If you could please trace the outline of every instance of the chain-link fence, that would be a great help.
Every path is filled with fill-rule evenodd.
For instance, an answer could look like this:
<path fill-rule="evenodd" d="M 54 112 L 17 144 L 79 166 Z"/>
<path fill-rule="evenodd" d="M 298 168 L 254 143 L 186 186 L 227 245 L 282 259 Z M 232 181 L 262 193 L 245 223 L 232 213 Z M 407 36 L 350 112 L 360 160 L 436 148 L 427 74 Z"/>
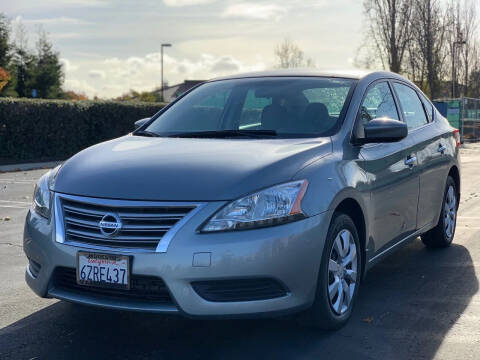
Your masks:
<path fill-rule="evenodd" d="M 471 142 L 480 141 L 480 99 L 468 98 L 462 98 L 458 99 L 439 99 L 433 102 L 442 115 L 446 117 L 452 126 L 460 130 L 461 138 L 462 142 Z"/>

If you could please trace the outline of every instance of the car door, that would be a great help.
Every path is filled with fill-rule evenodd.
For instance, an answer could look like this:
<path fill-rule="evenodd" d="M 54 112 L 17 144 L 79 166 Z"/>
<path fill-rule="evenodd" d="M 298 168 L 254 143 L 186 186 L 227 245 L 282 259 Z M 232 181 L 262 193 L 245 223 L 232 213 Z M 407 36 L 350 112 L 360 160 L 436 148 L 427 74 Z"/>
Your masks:
<path fill-rule="evenodd" d="M 417 218 L 417 225 L 419 229 L 434 222 L 441 206 L 449 161 L 446 155 L 447 147 L 447 139 L 443 137 L 443 133 L 434 121 L 434 112 L 433 105 L 419 92 L 406 84 L 394 81 L 393 86 L 399 100 L 405 120 L 408 126 L 410 134 L 414 143 L 414 151 L 416 152 L 417 162 L 416 170 L 419 174 L 420 188 Z"/>
<path fill-rule="evenodd" d="M 370 189 L 370 200 L 369 210 L 372 215 L 373 223 L 371 228 L 376 255 L 414 232 L 417 228 L 417 209 L 419 190 L 419 178 L 414 169 L 416 158 L 413 148 L 412 137 L 408 136 L 399 142 L 390 143 L 368 144 L 361 147 L 360 154 L 364 160 L 363 166 L 367 176 Z M 392 92 L 391 87 L 388 81 L 380 81 L 370 85 L 365 94 L 357 119 L 361 125 L 374 118 L 386 117 L 397 120 L 403 121 L 398 110 L 398 106 Z"/>

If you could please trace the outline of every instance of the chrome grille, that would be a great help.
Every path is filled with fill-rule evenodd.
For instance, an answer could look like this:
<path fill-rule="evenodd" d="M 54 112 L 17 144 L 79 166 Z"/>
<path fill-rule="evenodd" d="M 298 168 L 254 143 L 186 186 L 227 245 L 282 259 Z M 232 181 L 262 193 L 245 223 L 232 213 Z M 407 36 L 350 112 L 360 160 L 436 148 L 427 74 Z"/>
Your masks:
<path fill-rule="evenodd" d="M 164 204 L 153 202 L 124 201 L 70 197 L 63 197 L 58 198 L 62 215 L 65 243 L 75 243 L 88 244 L 94 247 L 106 247 L 110 248 L 155 250 L 160 242 L 171 229 L 180 222 L 198 206 L 191 204 Z M 121 221 L 121 228 L 113 235 L 108 235 L 101 231 L 100 222 L 106 214 L 115 214 Z"/>

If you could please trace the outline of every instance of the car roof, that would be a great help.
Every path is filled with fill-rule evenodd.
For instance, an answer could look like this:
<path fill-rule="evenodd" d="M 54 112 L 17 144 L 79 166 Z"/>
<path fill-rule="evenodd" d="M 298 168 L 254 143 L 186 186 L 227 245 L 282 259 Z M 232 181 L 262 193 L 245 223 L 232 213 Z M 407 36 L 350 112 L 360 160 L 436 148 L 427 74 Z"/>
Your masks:
<path fill-rule="evenodd" d="M 254 72 L 244 73 L 219 77 L 209 80 L 212 81 L 234 79 L 268 77 L 333 77 L 353 79 L 357 79 L 359 80 L 366 77 L 375 78 L 395 78 L 405 80 L 403 77 L 395 73 L 384 71 L 360 70 L 327 70 L 303 69 L 279 69 L 275 70 Z"/>

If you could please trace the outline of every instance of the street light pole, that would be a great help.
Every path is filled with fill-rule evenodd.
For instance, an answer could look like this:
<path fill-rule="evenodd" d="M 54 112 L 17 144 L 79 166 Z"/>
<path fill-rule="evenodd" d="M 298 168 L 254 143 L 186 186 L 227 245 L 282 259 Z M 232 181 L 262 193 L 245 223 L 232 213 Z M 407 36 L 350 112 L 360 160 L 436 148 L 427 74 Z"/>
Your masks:
<path fill-rule="evenodd" d="M 162 43 L 161 46 L 161 97 L 163 102 L 164 100 L 164 67 L 163 63 L 164 47 L 169 47 L 173 46 L 169 43 Z"/>

